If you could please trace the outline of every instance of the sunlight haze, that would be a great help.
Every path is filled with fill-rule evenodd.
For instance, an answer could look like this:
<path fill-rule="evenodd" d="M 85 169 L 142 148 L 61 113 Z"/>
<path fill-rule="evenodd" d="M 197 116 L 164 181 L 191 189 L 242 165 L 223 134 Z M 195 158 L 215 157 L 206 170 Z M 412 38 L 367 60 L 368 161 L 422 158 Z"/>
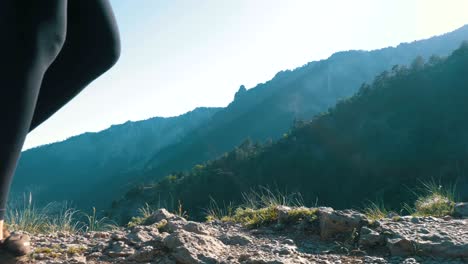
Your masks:
<path fill-rule="evenodd" d="M 96 132 L 107 128 L 112 125 L 159 116 L 165 117 L 176 116 L 201 106 L 227 106 L 232 100 L 240 85 L 244 85 L 249 89 L 272 78 L 279 71 L 299 67 L 311 61 L 325 59 L 335 52 L 354 49 L 372 50 L 430 37 L 452 31 L 468 23 L 468 0 L 439 1 L 435 0 L 359 1 L 294 1 L 246 0 L 230 1 L 208 0 L 197 1 L 111 0 L 120 30 L 122 42 L 122 54 L 117 64 L 93 83 L 52 117 L 28 135 L 23 150 L 33 147 L 62 140 L 86 132 Z"/>

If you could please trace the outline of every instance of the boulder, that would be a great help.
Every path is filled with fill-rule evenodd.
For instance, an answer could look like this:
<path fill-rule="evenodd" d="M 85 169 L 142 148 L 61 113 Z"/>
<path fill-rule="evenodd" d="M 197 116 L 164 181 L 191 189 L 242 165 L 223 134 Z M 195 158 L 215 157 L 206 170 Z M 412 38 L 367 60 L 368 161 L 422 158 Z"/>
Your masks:
<path fill-rule="evenodd" d="M 163 241 L 164 245 L 169 249 L 170 253 L 176 260 L 182 264 L 209 263 L 218 263 L 226 248 L 226 246 L 220 241 L 214 237 L 188 232 L 182 229 L 176 231 L 168 236 Z"/>
<path fill-rule="evenodd" d="M 318 211 L 320 230 L 320 234 L 322 239 L 329 239 L 333 238 L 338 235 L 346 235 L 350 234 L 354 230 L 359 230 L 367 221 L 366 217 L 361 213 L 354 210 L 338 210 L 336 211 L 331 208 L 327 207 L 319 207 Z"/>

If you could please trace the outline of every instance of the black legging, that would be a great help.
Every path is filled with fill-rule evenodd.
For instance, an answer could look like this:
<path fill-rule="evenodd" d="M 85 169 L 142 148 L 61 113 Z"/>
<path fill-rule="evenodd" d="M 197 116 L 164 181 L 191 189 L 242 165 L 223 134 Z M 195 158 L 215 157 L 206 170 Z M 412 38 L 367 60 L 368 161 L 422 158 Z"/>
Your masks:
<path fill-rule="evenodd" d="M 120 39 L 114 16 L 108 0 L 0 0 L 0 167 L 0 220 L 4 219 L 7 200 L 11 183 L 26 135 L 57 111 L 91 82 L 115 64 L 120 54 Z"/>

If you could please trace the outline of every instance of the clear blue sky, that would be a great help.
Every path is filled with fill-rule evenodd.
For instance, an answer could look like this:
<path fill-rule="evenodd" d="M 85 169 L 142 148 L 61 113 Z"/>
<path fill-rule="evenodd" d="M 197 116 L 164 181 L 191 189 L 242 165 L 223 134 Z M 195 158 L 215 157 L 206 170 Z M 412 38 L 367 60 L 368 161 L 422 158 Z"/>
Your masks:
<path fill-rule="evenodd" d="M 117 65 L 90 85 L 72 101 L 34 131 L 29 134 L 23 149 L 62 140 L 84 132 L 99 131 L 128 120 L 136 121 L 156 116 L 170 117 L 182 114 L 199 106 L 226 106 L 232 99 L 239 86 L 243 84 L 249 89 L 272 78 L 280 70 L 292 69 L 311 61 L 328 58 L 334 52 L 353 49 L 372 50 L 441 34 L 468 24 L 468 1 L 464 0 L 326 0 L 169 0 L 111 0 L 121 32 L 122 44 L 121 58 Z"/>

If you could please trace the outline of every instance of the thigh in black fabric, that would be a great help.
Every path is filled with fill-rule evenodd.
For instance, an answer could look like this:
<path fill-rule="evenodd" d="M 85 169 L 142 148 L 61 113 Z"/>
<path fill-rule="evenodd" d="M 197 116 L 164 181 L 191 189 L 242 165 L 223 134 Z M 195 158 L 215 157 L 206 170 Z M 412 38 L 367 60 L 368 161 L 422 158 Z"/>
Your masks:
<path fill-rule="evenodd" d="M 2 62 L 10 68 L 26 66 L 43 67 L 44 72 L 59 53 L 65 40 L 67 15 L 67 0 L 50 0 L 38 1 L 16 0 L 2 0 L 0 3 L 0 27 Z M 32 61 L 38 63 L 38 65 L 31 65 Z"/>
<path fill-rule="evenodd" d="M 120 54 L 120 41 L 119 34 L 115 19 L 110 4 L 107 0 L 77 0 L 68 2 L 68 16 L 67 35 L 64 46 L 54 62 L 49 68 L 45 75 L 41 88 L 38 101 L 30 129 L 32 130 L 47 119 L 86 87 L 91 82 L 114 65 Z"/>

